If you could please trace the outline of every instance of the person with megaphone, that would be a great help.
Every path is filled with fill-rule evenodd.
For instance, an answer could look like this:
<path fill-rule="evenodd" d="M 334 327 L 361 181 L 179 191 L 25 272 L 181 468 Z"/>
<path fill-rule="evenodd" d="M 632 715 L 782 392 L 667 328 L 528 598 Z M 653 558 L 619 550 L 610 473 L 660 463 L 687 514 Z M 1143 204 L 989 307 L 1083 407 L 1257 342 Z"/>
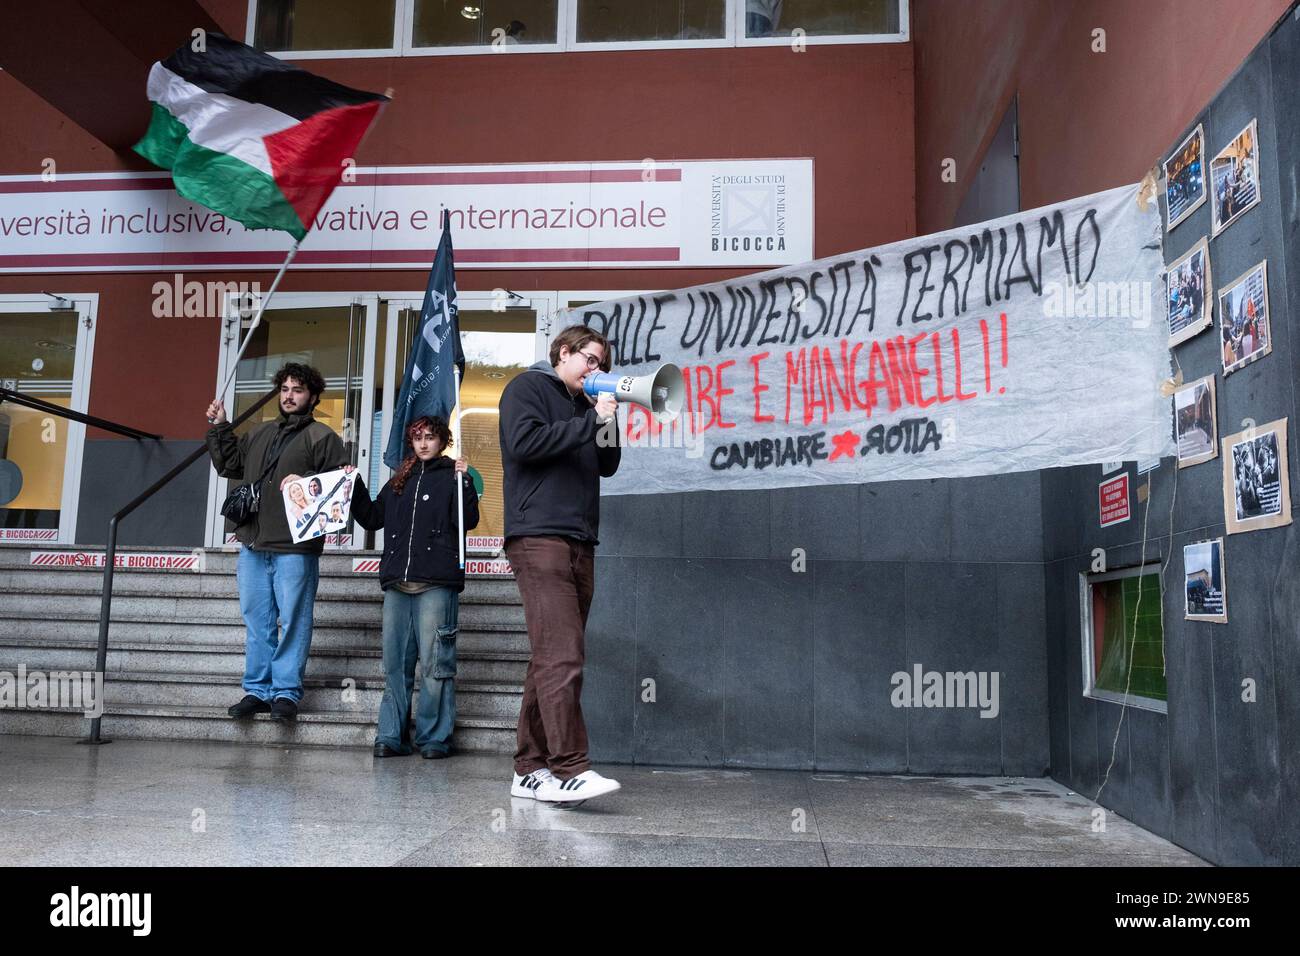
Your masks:
<path fill-rule="evenodd" d="M 611 366 L 608 343 L 602 335 L 584 325 L 563 329 L 550 345 L 549 361 L 538 362 L 511 381 L 502 394 L 499 408 L 505 514 L 505 549 L 521 594 L 531 651 L 520 714 L 511 795 L 550 803 L 571 805 L 618 790 L 619 783 L 591 770 L 580 698 L 583 680 L 585 627 L 594 592 L 594 547 L 598 543 L 600 478 L 614 476 L 621 461 L 615 396 L 606 392 L 596 398 L 583 393 L 584 379 Z"/>

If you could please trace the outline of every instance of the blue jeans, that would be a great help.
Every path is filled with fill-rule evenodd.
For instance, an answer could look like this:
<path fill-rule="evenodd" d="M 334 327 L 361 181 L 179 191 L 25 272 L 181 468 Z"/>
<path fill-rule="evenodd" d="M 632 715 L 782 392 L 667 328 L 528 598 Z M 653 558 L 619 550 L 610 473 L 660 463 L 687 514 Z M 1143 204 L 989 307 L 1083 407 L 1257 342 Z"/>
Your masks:
<path fill-rule="evenodd" d="M 456 636 L 458 627 L 459 593 L 448 588 L 434 587 L 419 594 L 406 594 L 394 587 L 385 591 L 383 613 L 383 663 L 385 675 L 385 690 L 381 701 L 376 742 L 404 753 L 410 753 L 411 743 L 422 752 L 430 750 L 449 752 L 455 717 Z M 407 728 L 410 715 L 417 657 L 420 663 L 420 693 L 415 718 L 415 737 L 409 744 Z"/>
<path fill-rule="evenodd" d="M 241 611 L 246 627 L 246 667 L 243 683 L 244 692 L 268 701 L 275 697 L 284 697 L 298 703 L 303 695 L 303 680 L 312 634 L 314 604 L 319 578 L 319 557 L 315 554 L 281 553 L 254 550 L 242 545 L 237 561 L 237 578 Z"/>

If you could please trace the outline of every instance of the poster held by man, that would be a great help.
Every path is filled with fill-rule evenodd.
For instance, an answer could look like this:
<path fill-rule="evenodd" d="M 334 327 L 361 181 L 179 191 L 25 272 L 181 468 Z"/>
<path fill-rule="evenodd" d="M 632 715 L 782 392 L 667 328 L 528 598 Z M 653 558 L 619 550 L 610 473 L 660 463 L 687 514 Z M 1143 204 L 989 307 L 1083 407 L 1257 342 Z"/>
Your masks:
<path fill-rule="evenodd" d="M 297 479 L 286 484 L 282 491 L 287 520 L 296 543 L 328 534 L 346 530 L 352 489 L 358 476 L 357 472 L 346 472 L 341 469 L 320 474 L 308 479 Z M 326 519 L 322 525 L 320 518 Z"/>

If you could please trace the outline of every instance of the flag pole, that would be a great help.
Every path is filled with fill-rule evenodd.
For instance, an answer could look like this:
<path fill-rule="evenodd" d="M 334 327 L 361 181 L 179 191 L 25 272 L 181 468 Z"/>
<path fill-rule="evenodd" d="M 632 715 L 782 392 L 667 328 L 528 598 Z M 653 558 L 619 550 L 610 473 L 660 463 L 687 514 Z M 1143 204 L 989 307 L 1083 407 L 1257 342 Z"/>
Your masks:
<path fill-rule="evenodd" d="M 243 339 L 230 370 L 217 393 L 216 400 L 221 402 L 236 373 L 238 364 L 251 341 L 252 336 L 259 325 L 266 307 L 295 256 L 298 250 L 301 240 L 295 239 L 266 296 L 261 299 L 258 309 L 248 330 Z M 209 424 L 216 424 L 215 419 L 209 419 Z"/>
<path fill-rule="evenodd" d="M 464 519 L 463 478 L 456 482 L 458 515 L 459 569 L 463 571 L 465 567 L 465 538 Z M 461 421 L 462 411 L 460 407 L 460 368 L 453 363 L 455 386 L 455 402 L 456 414 L 454 439 L 462 458 L 464 453 L 461 444 Z"/>

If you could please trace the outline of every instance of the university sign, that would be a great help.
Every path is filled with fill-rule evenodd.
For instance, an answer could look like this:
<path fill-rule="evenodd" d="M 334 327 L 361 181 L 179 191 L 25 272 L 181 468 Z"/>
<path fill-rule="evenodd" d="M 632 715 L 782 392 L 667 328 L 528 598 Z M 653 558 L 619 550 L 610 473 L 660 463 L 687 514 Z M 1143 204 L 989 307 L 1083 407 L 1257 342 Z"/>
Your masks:
<path fill-rule="evenodd" d="M 649 159 L 638 162 L 351 168 L 315 219 L 294 261 L 294 268 L 343 269 L 428 269 L 439 241 L 441 210 L 449 210 L 459 268 L 757 267 L 791 265 L 813 258 L 813 162 L 807 159 L 660 162 Z M 251 229 L 178 196 L 168 173 L 77 173 L 58 176 L 0 176 L 0 273 L 267 269 L 283 261 L 288 241 L 277 231 Z"/>

